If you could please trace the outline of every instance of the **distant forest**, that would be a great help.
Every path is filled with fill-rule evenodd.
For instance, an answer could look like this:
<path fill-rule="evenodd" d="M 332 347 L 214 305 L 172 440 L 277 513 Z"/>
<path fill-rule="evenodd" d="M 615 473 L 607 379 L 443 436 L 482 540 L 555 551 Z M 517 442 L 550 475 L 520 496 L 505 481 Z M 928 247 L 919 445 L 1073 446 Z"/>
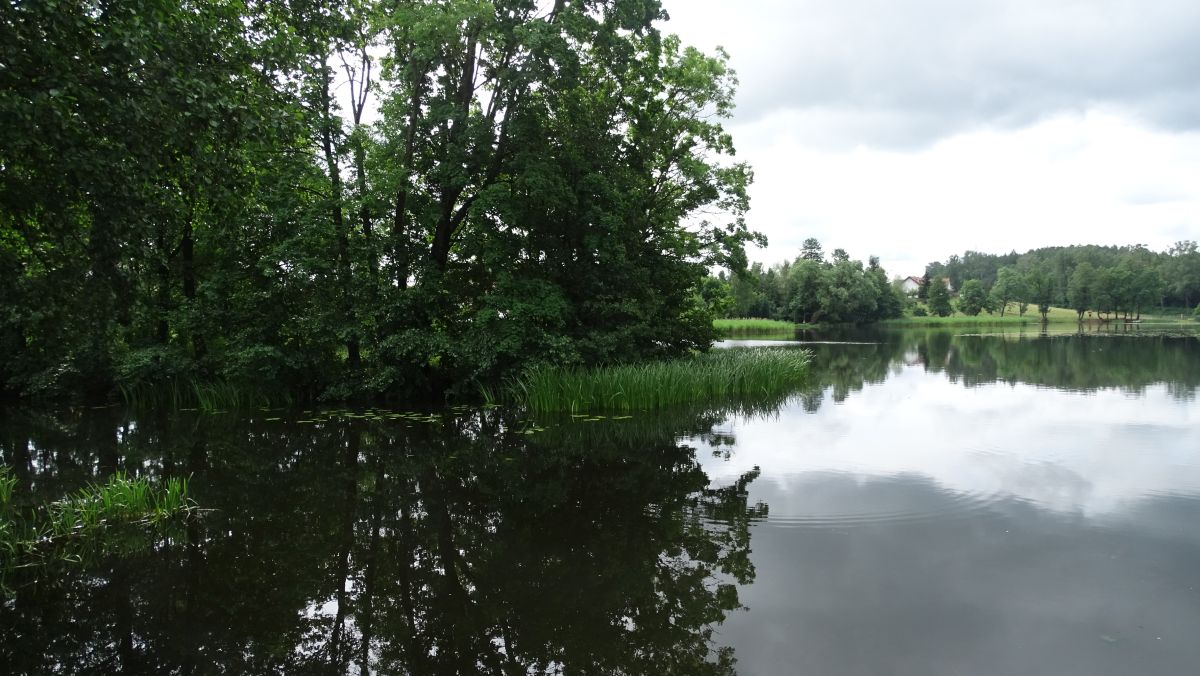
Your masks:
<path fill-rule="evenodd" d="M 1192 312 L 1200 298 L 1200 251 L 1195 241 L 1180 241 L 1164 252 L 1154 252 L 1143 245 L 1115 246 L 1084 245 L 1033 249 L 1025 253 L 991 254 L 970 251 L 928 264 L 916 296 L 936 314 L 949 314 L 950 304 L 929 296 L 930 287 L 949 282 L 949 290 L 963 291 L 957 307 L 969 315 L 985 311 L 1003 314 L 1010 303 L 1017 303 L 1021 313 L 1032 304 L 1044 314 L 1051 306 L 1075 309 L 1081 319 L 1092 313 L 1099 317 L 1139 317 L 1142 311 Z M 804 323 L 864 323 L 901 316 L 914 302 L 896 277 L 890 283 L 876 256 L 865 264 L 851 260 L 843 249 L 835 249 L 827 259 L 819 241 L 810 237 L 794 260 L 767 267 L 755 262 L 744 274 L 718 275 L 707 280 L 703 295 L 719 315 L 730 317 L 761 317 Z M 934 309 L 940 303 L 945 311 Z"/>
<path fill-rule="evenodd" d="M 962 289 L 969 280 L 978 280 L 991 296 L 1073 309 L 1082 316 L 1089 311 L 1103 315 L 1117 313 L 1134 316 L 1149 309 L 1191 311 L 1200 299 L 1200 251 L 1195 241 L 1180 241 L 1164 252 L 1154 252 L 1143 245 L 1117 246 L 1082 245 L 1033 249 L 1023 254 L 1014 252 L 998 255 L 967 251 L 961 256 L 953 255 L 945 263 L 933 262 L 926 266 L 925 279 L 947 278 L 954 289 Z"/>

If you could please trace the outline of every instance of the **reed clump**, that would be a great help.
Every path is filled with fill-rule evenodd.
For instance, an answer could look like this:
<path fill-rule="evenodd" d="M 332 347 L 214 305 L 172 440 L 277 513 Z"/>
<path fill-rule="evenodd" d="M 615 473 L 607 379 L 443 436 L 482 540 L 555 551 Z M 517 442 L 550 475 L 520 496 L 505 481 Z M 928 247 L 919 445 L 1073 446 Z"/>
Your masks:
<path fill-rule="evenodd" d="M 811 355 L 808 351 L 791 348 L 719 349 L 684 359 L 627 365 L 588 368 L 537 367 L 527 371 L 509 387 L 512 398 L 532 412 L 572 412 L 589 410 L 630 411 L 659 409 L 689 402 L 722 403 L 740 399 L 773 398 L 795 391 L 808 373 Z"/>
<path fill-rule="evenodd" d="M 777 333 L 794 331 L 799 325 L 790 322 L 758 318 L 733 318 L 729 319 L 715 319 L 713 323 L 714 329 L 721 333 Z"/>
<path fill-rule="evenodd" d="M 266 389 L 258 385 L 219 380 L 215 381 L 205 381 L 180 378 L 154 384 L 141 384 L 134 386 L 120 386 L 120 393 L 125 403 L 134 408 L 165 407 L 176 409 L 194 408 L 207 412 L 237 410 L 268 406 L 290 405 L 294 400 L 287 391 L 276 389 Z"/>
<path fill-rule="evenodd" d="M 79 546 L 92 541 L 107 529 L 122 526 L 152 527 L 189 512 L 195 507 L 188 497 L 188 479 L 174 477 L 158 484 L 144 477 L 130 478 L 121 473 L 115 474 L 102 484 L 92 484 L 40 508 L 22 512 L 16 503 L 15 488 L 18 480 L 7 467 L 0 467 L 0 553 L 3 560 L 0 566 L 0 582 L 5 571 L 60 559 L 66 560 L 76 558 Z"/>

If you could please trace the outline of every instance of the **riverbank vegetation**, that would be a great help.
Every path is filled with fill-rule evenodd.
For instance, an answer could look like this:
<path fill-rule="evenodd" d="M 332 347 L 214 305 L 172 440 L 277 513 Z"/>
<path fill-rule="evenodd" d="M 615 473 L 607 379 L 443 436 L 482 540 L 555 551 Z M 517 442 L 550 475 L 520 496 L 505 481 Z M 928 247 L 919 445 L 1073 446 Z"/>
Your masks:
<path fill-rule="evenodd" d="M 759 334 L 763 333 L 782 334 L 806 326 L 790 322 L 761 318 L 717 318 L 713 323 L 715 330 L 722 334 Z"/>
<path fill-rule="evenodd" d="M 511 385 L 509 397 L 533 412 L 619 411 L 623 412 L 659 409 L 690 402 L 722 403 L 744 398 L 774 398 L 797 389 L 807 374 L 811 355 L 808 351 L 791 348 L 720 349 L 682 359 L 641 364 L 590 368 L 538 367 L 530 369 Z"/>
<path fill-rule="evenodd" d="M 704 55 L 657 29 L 667 15 L 655 0 L 537 3 L 524 2 L 188 3 L 133 0 L 121 3 L 16 3 L 0 21 L 0 285 L 5 295 L 0 321 L 0 395 L 108 398 L 118 391 L 176 382 L 262 387 L 320 398 L 433 397 L 469 391 L 537 362 L 578 366 L 672 358 L 707 348 L 716 333 L 700 287 L 711 265 L 739 267 L 746 241 L 764 241 L 744 226 L 750 169 L 730 160 L 735 149 L 721 122 L 732 110 L 735 79 L 724 54 Z"/>

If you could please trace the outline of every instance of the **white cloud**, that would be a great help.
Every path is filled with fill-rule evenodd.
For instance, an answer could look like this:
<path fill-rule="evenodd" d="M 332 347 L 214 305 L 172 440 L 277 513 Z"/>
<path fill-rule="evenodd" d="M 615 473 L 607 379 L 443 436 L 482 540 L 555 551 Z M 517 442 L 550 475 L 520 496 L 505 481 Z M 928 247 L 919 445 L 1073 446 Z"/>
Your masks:
<path fill-rule="evenodd" d="M 983 130 L 950 137 L 921 150 L 888 150 L 862 146 L 845 150 L 824 148 L 806 141 L 793 131 L 798 125 L 787 115 L 776 115 L 733 131 L 742 145 L 742 154 L 756 170 L 750 226 L 767 234 L 772 243 L 764 257 L 773 262 L 794 256 L 805 236 L 819 237 L 828 249 L 839 245 L 858 258 L 879 254 L 892 274 L 920 274 L 926 262 L 969 249 L 997 253 L 1049 245 L 1143 243 L 1160 250 L 1182 236 L 1200 234 L 1200 134 L 1168 134 L 1148 130 L 1118 116 L 1095 112 L 1080 116 L 1058 116 L 1018 130 Z"/>
<path fill-rule="evenodd" d="M 1189 2 L 1090 2 L 911 0 L 717 2 L 713 0 L 667 0 L 672 20 L 665 28 L 703 48 L 725 45 L 740 76 L 739 109 L 730 125 L 741 158 L 750 161 L 756 173 L 750 224 L 771 239 L 769 250 L 751 255 L 771 263 L 794 257 L 803 238 L 816 235 L 828 250 L 841 246 L 857 258 L 878 254 L 891 274 L 919 274 L 926 262 L 971 249 L 997 253 L 1058 244 L 1145 244 L 1161 250 L 1179 238 L 1200 238 L 1200 69 L 1200 4 Z"/>

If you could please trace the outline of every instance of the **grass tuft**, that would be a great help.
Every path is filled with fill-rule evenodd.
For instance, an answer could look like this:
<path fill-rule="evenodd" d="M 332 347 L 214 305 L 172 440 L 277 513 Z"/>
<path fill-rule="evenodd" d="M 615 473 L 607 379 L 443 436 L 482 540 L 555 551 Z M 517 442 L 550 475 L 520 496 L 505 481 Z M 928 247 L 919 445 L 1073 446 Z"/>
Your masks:
<path fill-rule="evenodd" d="M 77 560 L 79 546 L 94 539 L 110 527 L 125 526 L 156 526 L 170 519 L 190 512 L 194 507 L 188 497 L 188 479 L 174 477 L 158 485 L 146 478 L 129 478 L 118 472 L 102 484 L 92 484 L 62 499 L 21 515 L 14 499 L 17 480 L 8 467 L 0 467 L 0 555 L 0 589 L 7 571 L 35 566 L 57 560 Z"/>
<path fill-rule="evenodd" d="M 721 333 L 778 333 L 786 331 L 794 331 L 801 326 L 790 322 L 758 318 L 734 318 L 732 319 L 715 319 L 713 323 L 714 329 Z"/>
<path fill-rule="evenodd" d="M 538 367 L 529 370 L 510 386 L 510 397 L 533 412 L 571 412 L 588 410 L 629 411 L 658 409 L 695 401 L 715 403 L 747 398 L 774 397 L 791 392 L 800 384 L 808 373 L 811 354 L 804 350 L 782 348 L 718 350 L 684 359 L 629 365 L 589 368 Z"/>

